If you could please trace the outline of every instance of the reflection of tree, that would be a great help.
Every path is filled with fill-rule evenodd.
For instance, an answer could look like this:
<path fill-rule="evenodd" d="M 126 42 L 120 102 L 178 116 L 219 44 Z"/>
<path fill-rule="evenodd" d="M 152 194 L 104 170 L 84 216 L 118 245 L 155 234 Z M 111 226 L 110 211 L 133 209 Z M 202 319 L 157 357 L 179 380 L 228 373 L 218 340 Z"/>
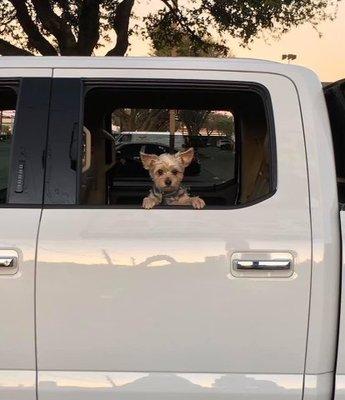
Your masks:
<path fill-rule="evenodd" d="M 122 391 L 135 391 L 139 393 L 154 393 L 161 392 L 163 387 L 169 391 L 172 387 L 175 393 L 184 393 L 199 392 L 203 389 L 201 386 L 192 382 L 187 378 L 179 374 L 166 372 L 161 372 L 159 373 L 150 373 L 146 376 L 136 379 L 129 383 L 124 385 L 119 389 Z"/>
<path fill-rule="evenodd" d="M 281 387 L 275 381 L 271 380 L 260 379 L 260 375 L 258 375 L 259 379 L 254 376 L 249 376 L 242 374 L 225 374 L 220 377 L 216 379 L 213 385 L 213 388 L 224 391 L 235 392 L 246 392 L 251 393 L 260 389 L 264 393 L 273 393 L 281 391 Z"/>
<path fill-rule="evenodd" d="M 115 383 L 111 378 L 110 376 L 106 375 L 105 376 L 106 380 L 108 381 L 113 388 L 117 388 L 116 384 Z"/>
<path fill-rule="evenodd" d="M 300 390 L 298 377 L 294 385 L 290 387 L 284 384 L 284 375 L 277 379 L 272 377 L 258 374 L 250 376 L 245 374 L 211 374 L 197 373 L 193 374 L 161 372 L 157 373 L 133 373 L 127 374 L 125 382 L 121 382 L 122 373 L 115 373 L 109 372 L 102 375 L 95 374 L 100 385 L 88 386 L 82 386 L 77 383 L 73 384 L 63 385 L 62 380 L 41 380 L 40 384 L 43 394 L 51 391 L 62 393 L 82 392 L 86 399 L 96 399 L 98 394 L 108 393 L 112 397 L 130 398 L 129 393 L 141 393 L 143 397 L 153 399 L 160 399 L 164 390 L 164 398 L 185 399 L 236 398 L 255 398 L 259 399 L 276 398 L 290 398 L 292 394 L 297 394 Z M 8 399 L 13 394 L 13 390 L 28 389 L 21 385 L 16 385 L 7 389 L 9 394 Z M 105 381 L 111 385 L 105 385 Z"/>
<path fill-rule="evenodd" d="M 136 266 L 142 267 L 146 267 L 153 263 L 153 262 L 162 261 L 166 261 L 170 264 L 176 264 L 176 260 L 173 258 L 167 255 L 156 255 L 154 256 L 148 257 L 146 260 L 141 263 L 140 263 Z"/>
<path fill-rule="evenodd" d="M 109 265 L 113 266 L 114 264 L 110 256 L 106 250 L 104 249 L 102 249 L 102 252 L 107 263 Z"/>

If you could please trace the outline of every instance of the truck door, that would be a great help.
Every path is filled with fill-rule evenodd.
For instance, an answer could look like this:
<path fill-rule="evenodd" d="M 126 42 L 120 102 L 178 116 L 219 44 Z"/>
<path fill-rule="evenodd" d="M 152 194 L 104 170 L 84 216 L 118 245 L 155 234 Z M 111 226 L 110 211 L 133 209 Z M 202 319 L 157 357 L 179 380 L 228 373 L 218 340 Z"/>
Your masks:
<path fill-rule="evenodd" d="M 35 315 L 34 290 L 36 243 L 42 206 L 44 173 L 42 159 L 46 142 L 51 70 L 47 69 L 20 69 L 0 68 L 0 221 L 1 225 L 0 236 L 0 399 L 36 399 Z M 18 76 L 30 76 L 19 79 Z"/>
<path fill-rule="evenodd" d="M 37 340 L 39 400 L 76 399 L 245 399 L 249 400 L 286 399 L 300 400 L 302 396 L 306 351 L 311 270 L 311 232 L 307 174 L 303 131 L 296 89 L 289 79 L 275 74 L 250 72 L 212 71 L 201 68 L 195 70 L 105 69 L 56 69 L 52 93 L 44 210 L 39 237 L 37 272 Z M 111 134 L 115 143 L 118 133 L 142 131 L 167 131 L 175 124 L 175 130 L 185 135 L 186 145 L 177 151 L 193 145 L 197 153 L 193 171 L 185 176 L 192 195 L 199 195 L 207 201 L 205 209 L 165 206 L 150 210 L 141 209 L 142 196 L 147 195 L 150 183 L 144 177 L 127 177 L 120 173 L 138 159 L 110 158 L 106 146 Z M 195 121 L 200 121 L 195 134 Z"/>

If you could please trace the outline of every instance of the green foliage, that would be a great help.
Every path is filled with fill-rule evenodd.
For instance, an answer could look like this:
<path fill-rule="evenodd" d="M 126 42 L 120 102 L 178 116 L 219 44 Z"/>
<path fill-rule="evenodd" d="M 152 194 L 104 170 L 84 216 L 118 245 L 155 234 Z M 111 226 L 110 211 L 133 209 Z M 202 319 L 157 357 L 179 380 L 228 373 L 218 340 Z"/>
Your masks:
<path fill-rule="evenodd" d="M 179 118 L 183 123 L 186 127 L 189 135 L 192 136 L 196 136 L 200 134 L 200 131 L 204 125 L 206 120 L 210 113 L 210 111 L 208 110 L 180 110 L 178 114 Z"/>
<path fill-rule="evenodd" d="M 205 127 L 209 135 L 215 132 L 220 133 L 229 137 L 232 137 L 234 134 L 234 122 L 232 114 L 228 113 L 224 114 L 225 113 L 218 113 L 214 112 L 210 114 L 205 122 Z"/>
<path fill-rule="evenodd" d="M 125 109 L 116 109 L 112 115 L 112 123 L 117 126 L 119 126 L 121 131 L 168 131 L 169 127 L 168 117 L 169 119 L 168 110 L 164 109 Z"/>
<path fill-rule="evenodd" d="M 210 40 L 211 39 L 206 39 L 202 40 L 202 43 L 197 44 L 192 41 L 188 36 L 182 36 L 180 40 L 174 46 L 157 32 L 156 33 L 153 29 L 150 33 L 150 38 L 152 42 L 152 50 L 151 55 L 158 56 L 162 57 L 175 55 L 176 56 L 186 57 L 190 56 L 195 57 L 224 57 L 232 55 L 228 47 Z"/>
<path fill-rule="evenodd" d="M 131 35 L 136 34 L 152 41 L 154 49 L 165 54 L 172 48 L 180 44 L 180 55 L 202 55 L 214 54 L 218 56 L 228 56 L 226 41 L 229 37 L 240 39 L 243 46 L 247 45 L 256 37 L 267 31 L 278 36 L 299 25 L 307 23 L 316 28 L 320 21 L 335 18 L 338 0 L 208 0 L 161 0 L 157 10 L 150 9 L 144 0 L 1 0 L 0 15 L 0 55 L 28 55 L 32 54 L 53 55 L 92 55 L 94 50 L 110 42 L 114 32 L 117 39 L 106 55 L 124 55 L 127 51 Z M 146 5 L 148 11 L 144 17 L 142 11 Z M 140 9 L 140 16 L 135 11 Z"/>
<path fill-rule="evenodd" d="M 268 32 L 277 37 L 287 32 L 292 28 L 305 23 L 311 24 L 316 30 L 319 22 L 329 19 L 334 19 L 336 15 L 338 0 L 250 0 L 240 1 L 218 0 L 191 0 L 184 6 L 176 6 L 176 1 L 172 0 L 162 1 L 167 5 L 167 9 L 163 8 L 155 13 L 151 13 L 144 19 L 146 26 L 146 35 L 152 39 L 154 49 L 158 50 L 176 47 L 183 53 L 187 42 L 190 55 L 201 53 L 209 54 L 213 52 L 220 56 L 228 56 L 228 49 L 226 45 L 226 38 L 230 37 L 240 39 L 241 46 L 246 46 L 261 34 Z M 218 37 L 218 42 L 214 41 L 214 37 Z"/>

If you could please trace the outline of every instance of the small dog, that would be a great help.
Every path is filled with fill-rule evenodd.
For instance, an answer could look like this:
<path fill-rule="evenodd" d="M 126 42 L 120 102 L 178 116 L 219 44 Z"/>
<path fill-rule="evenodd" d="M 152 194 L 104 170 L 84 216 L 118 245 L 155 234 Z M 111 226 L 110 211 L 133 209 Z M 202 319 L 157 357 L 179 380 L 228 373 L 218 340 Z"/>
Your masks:
<path fill-rule="evenodd" d="M 166 153 L 159 156 L 151 154 L 140 153 L 142 163 L 145 169 L 149 171 L 151 178 L 153 179 L 154 185 L 148 196 L 143 199 L 142 207 L 146 209 L 150 209 L 159 204 L 168 205 L 191 205 L 196 209 L 200 209 L 205 206 L 205 202 L 199 197 L 190 197 L 186 188 L 181 185 L 183 178 L 185 168 L 192 162 L 194 155 L 194 148 L 189 148 L 188 150 L 171 155 Z"/>

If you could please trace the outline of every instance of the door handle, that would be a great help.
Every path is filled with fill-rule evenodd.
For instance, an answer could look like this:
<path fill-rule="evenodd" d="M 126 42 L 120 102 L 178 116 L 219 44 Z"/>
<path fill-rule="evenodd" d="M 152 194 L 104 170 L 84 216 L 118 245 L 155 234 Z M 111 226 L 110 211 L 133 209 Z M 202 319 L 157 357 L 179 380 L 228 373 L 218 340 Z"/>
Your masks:
<path fill-rule="evenodd" d="M 233 260 L 234 267 L 238 270 L 260 270 L 264 271 L 285 270 L 289 270 L 291 267 L 291 260 Z"/>
<path fill-rule="evenodd" d="M 269 279 L 280 278 L 288 278 L 296 276 L 294 270 L 294 262 L 296 255 L 290 251 L 245 251 L 243 252 L 235 252 L 231 254 L 230 263 L 230 275 L 236 278 L 265 278 Z"/>
<path fill-rule="evenodd" d="M 15 257 L 0 257 L 0 268 L 10 268 L 14 267 L 14 266 L 16 259 Z"/>
<path fill-rule="evenodd" d="M 13 275 L 17 273 L 19 265 L 18 260 L 18 254 L 15 250 L 9 249 L 0 249 L 0 277 L 3 275 Z"/>

